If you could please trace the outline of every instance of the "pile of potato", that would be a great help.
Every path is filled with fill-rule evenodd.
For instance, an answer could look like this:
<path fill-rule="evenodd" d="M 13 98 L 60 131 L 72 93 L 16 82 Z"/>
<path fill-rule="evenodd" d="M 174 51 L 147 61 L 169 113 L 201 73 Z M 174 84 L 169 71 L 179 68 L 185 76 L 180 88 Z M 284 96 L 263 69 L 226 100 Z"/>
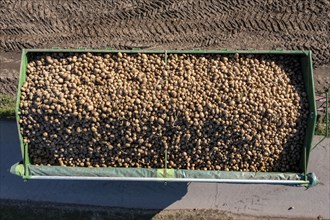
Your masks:
<path fill-rule="evenodd" d="M 90 167 L 123 167 L 164 168 L 167 161 L 167 168 L 199 170 L 251 171 L 298 171 L 306 126 L 308 107 L 299 60 L 294 56 L 268 55 L 209 55 L 171 54 L 165 59 L 164 54 L 132 54 L 118 53 L 114 54 L 80 53 L 55 53 L 30 56 L 27 68 L 27 78 L 21 89 L 20 118 L 21 131 L 25 143 L 29 143 L 29 152 L 31 163 L 37 165 L 52 165 Z M 168 158 L 165 162 L 165 153 Z"/>

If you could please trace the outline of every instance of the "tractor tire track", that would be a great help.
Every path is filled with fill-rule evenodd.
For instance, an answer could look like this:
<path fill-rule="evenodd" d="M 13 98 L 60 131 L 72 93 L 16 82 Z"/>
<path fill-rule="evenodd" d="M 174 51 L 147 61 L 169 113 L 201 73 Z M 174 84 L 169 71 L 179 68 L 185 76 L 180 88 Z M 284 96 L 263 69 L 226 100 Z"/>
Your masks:
<path fill-rule="evenodd" d="M 288 49 L 311 49 L 313 52 L 314 66 L 330 65 L 330 1 L 326 0 L 254 0 L 250 1 L 238 0 L 221 1 L 209 0 L 186 0 L 182 1 L 172 0 L 142 0 L 136 1 L 132 0 L 112 1 L 102 0 L 98 1 L 76 0 L 69 1 L 63 0 L 42 1 L 36 0 L 27 1 L 19 0 L 0 0 L 0 32 L 0 50 L 10 52 L 18 52 L 23 48 L 49 48 L 53 47 L 70 48 L 114 48 L 177 49 L 199 48 L 204 49 L 218 49 L 222 48 L 235 49 L 273 49 L 277 48 Z"/>

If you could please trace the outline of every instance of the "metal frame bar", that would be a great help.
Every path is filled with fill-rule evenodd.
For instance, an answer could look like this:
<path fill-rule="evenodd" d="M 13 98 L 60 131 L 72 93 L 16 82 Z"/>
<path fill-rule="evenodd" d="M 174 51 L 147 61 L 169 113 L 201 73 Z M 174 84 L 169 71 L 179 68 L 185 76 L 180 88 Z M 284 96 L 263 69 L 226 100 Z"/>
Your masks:
<path fill-rule="evenodd" d="M 158 178 L 144 177 L 140 178 L 130 177 L 132 178 L 126 177 L 94 177 L 74 176 L 31 176 L 30 179 L 34 179 L 63 180 L 100 180 L 123 181 L 145 181 L 168 182 L 201 182 L 216 183 L 235 183 L 258 184 L 289 184 L 296 185 L 309 184 L 309 181 L 303 180 L 255 180 L 233 179 L 206 179 L 184 178 Z"/>
<path fill-rule="evenodd" d="M 328 92 L 325 92 L 325 114 L 326 128 L 325 136 L 323 136 L 323 137 L 318 143 L 313 146 L 312 150 L 313 150 L 326 139 L 329 135 L 329 110 L 328 112 L 329 105 L 329 101 Z M 324 103 L 320 104 L 323 105 Z"/>
<path fill-rule="evenodd" d="M 306 93 L 307 91 L 308 102 L 309 116 L 307 120 L 307 127 L 305 132 L 304 143 L 302 154 L 302 160 L 300 166 L 301 167 L 303 168 L 305 177 L 307 175 L 307 171 L 309 159 L 309 157 L 312 147 L 312 143 L 314 135 L 317 114 L 316 107 L 314 87 L 313 67 L 312 64 L 312 52 L 310 51 L 306 56 L 302 58 L 301 62 L 301 66 L 303 77 L 305 89 Z"/>
<path fill-rule="evenodd" d="M 18 129 L 20 128 L 19 123 L 19 113 L 20 90 L 27 76 L 23 74 L 26 72 L 27 59 L 27 55 L 29 52 L 36 53 L 57 53 L 61 52 L 74 53 L 84 53 L 88 52 L 95 53 L 115 53 L 119 52 L 126 53 L 161 53 L 165 54 L 165 63 L 167 63 L 168 54 L 182 54 L 186 53 L 193 54 L 237 54 L 235 53 L 244 54 L 266 54 L 289 55 L 304 55 L 309 63 L 306 64 L 309 72 L 306 79 L 304 79 L 305 83 L 312 86 L 311 90 L 313 95 L 309 94 L 309 101 L 315 103 L 313 79 L 313 71 L 311 63 L 311 51 L 295 50 L 290 51 L 286 50 L 257 50 L 253 49 L 247 50 L 230 50 L 226 49 L 218 50 L 201 50 L 197 49 L 193 50 L 140 50 L 136 49 L 128 50 L 116 50 L 111 48 L 101 49 L 67 49 L 54 48 L 50 49 L 23 49 L 21 65 L 20 81 L 18 87 L 18 93 L 16 114 L 17 118 Z M 253 180 L 231 179 L 194 179 L 190 178 L 184 179 L 167 177 L 169 178 L 145 178 L 109 177 L 94 177 L 60 176 L 37 176 L 29 175 L 28 166 L 30 163 L 28 155 L 28 146 L 24 145 L 19 129 L 20 143 L 21 141 L 22 156 L 24 160 L 25 170 L 23 178 L 26 179 L 77 179 L 84 180 L 89 179 L 102 180 L 120 180 L 162 181 L 192 182 L 212 182 L 243 183 L 262 183 L 285 184 L 289 183 L 292 184 L 304 184 L 308 183 L 307 178 L 307 162 L 311 145 L 307 146 L 312 140 L 307 140 L 304 145 L 303 156 L 303 165 L 302 167 L 304 175 L 304 180 L 292 180 L 288 181 L 282 180 Z M 167 165 L 167 161 L 165 159 L 165 165 Z M 313 128 L 312 134 L 314 131 L 314 126 Z"/>
<path fill-rule="evenodd" d="M 86 52 L 96 53 L 100 52 L 115 53 L 119 52 L 126 53 L 161 53 L 168 54 L 172 53 L 181 54 L 187 53 L 196 54 L 220 54 L 218 53 L 227 54 L 233 54 L 237 53 L 246 54 L 278 54 L 307 55 L 311 52 L 308 50 L 258 50 L 254 49 L 244 50 L 230 50 L 226 49 L 214 50 L 203 50 L 199 49 L 183 50 L 148 50 L 135 48 L 130 50 L 120 50 L 111 48 L 99 49 L 87 48 L 73 49 L 51 48 L 44 48 L 42 49 L 23 49 L 26 53 L 31 52 L 43 52 L 47 53 L 58 52 Z"/>

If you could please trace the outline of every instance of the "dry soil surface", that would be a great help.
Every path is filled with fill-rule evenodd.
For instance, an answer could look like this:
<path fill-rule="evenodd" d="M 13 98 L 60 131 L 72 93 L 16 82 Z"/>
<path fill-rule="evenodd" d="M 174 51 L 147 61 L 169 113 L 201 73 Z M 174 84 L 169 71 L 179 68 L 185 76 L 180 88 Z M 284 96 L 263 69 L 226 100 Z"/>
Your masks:
<path fill-rule="evenodd" d="M 0 199 L 0 219 L 15 220 L 23 217 L 26 220 L 33 220 L 37 218 L 41 218 L 45 220 L 58 219 L 99 219 L 118 220 L 135 219 L 172 220 L 176 219 L 185 220 L 260 220 L 307 220 L 311 218 L 298 217 L 289 217 L 259 216 L 245 215 L 224 211 L 212 209 L 189 209 L 171 210 L 143 209 L 115 208 L 100 206 L 91 206 L 71 204 L 52 203 L 12 200 L 4 200 Z M 313 219 L 324 219 L 321 215 Z"/>
<path fill-rule="evenodd" d="M 288 49 L 311 49 L 314 54 L 315 77 L 316 91 L 322 91 L 330 87 L 330 0 L 294 0 L 290 1 L 282 0 L 255 0 L 251 1 L 239 0 L 220 1 L 210 0 L 185 0 L 181 1 L 171 0 L 149 0 L 97 1 L 81 0 L 65 1 L 61 0 L 51 1 L 0 0 L 0 92 L 8 94 L 15 94 L 19 70 L 19 53 L 22 48 L 49 48 L 53 47 L 70 48 L 117 48 L 124 49 L 133 48 L 156 49 L 189 49 L 193 48 L 210 49 L 219 49 L 223 48 L 236 49 L 273 49 L 277 48 Z"/>

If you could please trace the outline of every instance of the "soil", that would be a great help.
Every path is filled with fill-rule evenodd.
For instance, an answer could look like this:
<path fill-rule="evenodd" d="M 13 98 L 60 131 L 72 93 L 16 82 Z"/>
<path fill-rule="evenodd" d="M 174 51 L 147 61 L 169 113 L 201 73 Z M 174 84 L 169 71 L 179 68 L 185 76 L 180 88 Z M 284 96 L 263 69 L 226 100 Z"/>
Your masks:
<path fill-rule="evenodd" d="M 8 95 L 15 95 L 17 90 L 19 73 L 20 63 L 20 58 L 21 58 L 19 53 L 7 52 L 0 52 L 0 93 Z"/>
<path fill-rule="evenodd" d="M 315 81 L 316 91 L 323 91 L 330 87 L 330 2 L 326 0 L 303 0 L 295 0 L 291 1 L 281 0 L 256 0 L 252 1 L 236 0 L 226 1 L 202 0 L 198 1 L 192 0 L 181 1 L 165 0 L 148 0 L 134 1 L 130 0 L 116 1 L 100 1 L 78 0 L 68 1 L 6 0 L 0 2 L 0 14 L 5 15 L 0 17 L 0 93 L 15 95 L 19 70 L 20 49 L 25 48 L 50 48 L 54 47 L 67 48 L 113 48 L 126 49 L 133 48 L 156 49 L 190 49 L 194 48 L 207 49 L 247 49 L 251 48 L 260 49 L 312 49 L 315 69 Z"/>
<path fill-rule="evenodd" d="M 229 212 L 209 209 L 192 209 L 170 210 L 134 209 L 124 208 L 112 208 L 99 206 L 83 205 L 68 204 L 26 201 L 0 200 L 0 219 L 18 219 L 23 218 L 27 220 L 41 218 L 46 220 L 57 219 L 150 219 L 159 220 L 176 219 L 203 220 L 207 219 L 228 220 L 295 220 L 307 220 L 308 218 L 301 217 L 299 218 L 292 218 L 281 216 L 273 217 L 275 216 L 253 216 L 237 214 Z M 323 219 L 321 215 L 314 219 Z"/>

